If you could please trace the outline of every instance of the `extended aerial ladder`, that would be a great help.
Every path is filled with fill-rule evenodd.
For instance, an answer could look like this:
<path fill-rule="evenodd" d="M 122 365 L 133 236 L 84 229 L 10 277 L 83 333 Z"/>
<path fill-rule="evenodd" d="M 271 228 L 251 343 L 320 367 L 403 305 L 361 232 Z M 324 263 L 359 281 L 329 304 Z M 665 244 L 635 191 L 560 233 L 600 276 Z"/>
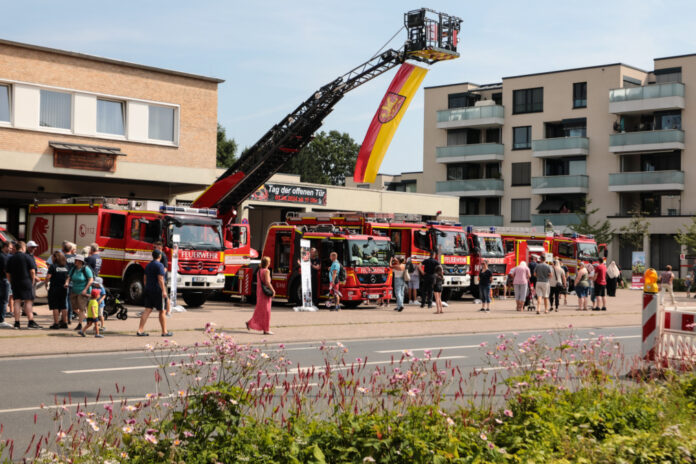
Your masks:
<path fill-rule="evenodd" d="M 398 50 L 390 49 L 372 58 L 319 89 L 265 134 L 228 169 L 193 203 L 194 207 L 217 208 L 224 223 L 229 223 L 234 217 L 238 206 L 276 173 L 294 156 L 311 141 L 312 136 L 342 97 L 352 90 L 408 60 L 413 60 L 431 64 L 440 61 L 457 58 L 457 37 L 462 19 L 424 8 L 411 11 L 404 15 L 404 26 L 408 35 L 407 42 Z"/>

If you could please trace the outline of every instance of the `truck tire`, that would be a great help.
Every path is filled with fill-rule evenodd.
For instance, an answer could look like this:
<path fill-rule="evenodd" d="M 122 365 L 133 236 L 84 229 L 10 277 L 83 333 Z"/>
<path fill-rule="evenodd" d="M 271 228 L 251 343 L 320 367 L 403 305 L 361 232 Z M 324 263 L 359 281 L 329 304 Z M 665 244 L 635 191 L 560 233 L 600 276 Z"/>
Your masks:
<path fill-rule="evenodd" d="M 453 295 L 452 289 L 448 287 L 444 287 L 441 296 L 442 301 L 448 302 L 452 297 L 452 293 Z"/>
<path fill-rule="evenodd" d="M 201 306 L 205 303 L 206 299 L 206 294 L 202 292 L 186 292 L 182 295 L 186 305 L 190 308 L 196 308 Z"/>
<path fill-rule="evenodd" d="M 124 293 L 128 302 L 135 305 L 142 305 L 144 302 L 144 286 L 143 279 L 144 275 L 140 268 L 134 268 L 133 270 L 129 270 L 124 281 Z"/>
<path fill-rule="evenodd" d="M 296 279 L 291 285 L 291 289 L 288 300 L 292 303 L 298 306 L 301 306 L 303 301 L 302 292 L 302 287 L 300 279 Z"/>

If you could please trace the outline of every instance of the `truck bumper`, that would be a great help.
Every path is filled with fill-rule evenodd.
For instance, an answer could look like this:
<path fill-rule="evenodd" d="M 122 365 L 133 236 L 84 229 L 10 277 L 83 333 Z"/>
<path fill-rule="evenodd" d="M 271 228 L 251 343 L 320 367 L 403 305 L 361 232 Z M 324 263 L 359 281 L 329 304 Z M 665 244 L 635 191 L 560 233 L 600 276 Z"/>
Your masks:
<path fill-rule="evenodd" d="M 216 275 L 195 275 L 179 274 L 177 277 L 177 288 L 179 292 L 188 291 L 212 291 L 224 289 L 225 282 L 225 278 L 224 274 L 220 273 Z"/>
<path fill-rule="evenodd" d="M 471 280 L 471 275 L 464 275 L 452 276 L 444 275 L 444 287 L 461 288 L 466 288 L 470 286 Z"/>
<path fill-rule="evenodd" d="M 375 301 L 381 298 L 385 298 L 390 299 L 392 296 L 392 289 L 387 287 L 371 288 L 349 287 L 351 288 L 341 288 L 342 300 L 353 301 L 365 300 L 366 301 Z"/>
<path fill-rule="evenodd" d="M 497 276 L 493 276 L 492 282 L 492 286 L 494 287 L 499 286 L 504 286 L 506 282 L 508 276 L 504 276 L 496 275 Z"/>

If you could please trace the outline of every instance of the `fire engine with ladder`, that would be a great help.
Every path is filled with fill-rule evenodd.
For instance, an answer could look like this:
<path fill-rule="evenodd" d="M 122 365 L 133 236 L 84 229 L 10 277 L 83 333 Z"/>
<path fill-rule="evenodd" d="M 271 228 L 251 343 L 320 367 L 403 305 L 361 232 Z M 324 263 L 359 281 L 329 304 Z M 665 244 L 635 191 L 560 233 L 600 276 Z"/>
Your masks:
<path fill-rule="evenodd" d="M 407 34 L 407 39 L 401 48 L 385 50 L 320 88 L 267 132 L 193 202 L 192 206 L 198 208 L 217 208 L 225 233 L 226 255 L 236 256 L 225 262 L 226 288 L 254 294 L 252 286 L 242 281 L 256 274 L 240 270 L 256 264 L 245 264 L 250 253 L 248 245 L 235 244 L 232 236 L 234 229 L 239 236 L 241 226 L 236 223 L 238 206 L 276 173 L 293 157 L 311 141 L 313 135 L 321 126 L 323 121 L 331 112 L 336 104 L 349 92 L 392 69 L 408 60 L 431 64 L 441 61 L 457 58 L 457 36 L 462 22 L 459 18 L 423 8 L 404 14 L 404 24 Z M 270 255 L 272 261 L 270 269 L 274 270 L 279 266 Z M 248 240 L 248 228 L 244 228 L 244 232 Z"/>

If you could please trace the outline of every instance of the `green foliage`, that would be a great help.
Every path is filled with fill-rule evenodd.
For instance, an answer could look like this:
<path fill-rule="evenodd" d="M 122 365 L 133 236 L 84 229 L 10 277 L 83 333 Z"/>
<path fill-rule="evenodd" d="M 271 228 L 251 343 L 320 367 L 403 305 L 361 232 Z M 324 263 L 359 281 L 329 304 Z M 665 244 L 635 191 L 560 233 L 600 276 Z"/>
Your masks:
<path fill-rule="evenodd" d="M 282 168 L 283 173 L 300 174 L 302 182 L 336 185 L 344 185 L 346 177 L 352 175 L 360 146 L 346 133 L 341 133 L 335 130 L 328 133 L 323 131 L 318 133 L 311 142 Z"/>
<path fill-rule="evenodd" d="M 681 245 L 686 246 L 690 253 L 691 252 L 696 251 L 696 216 L 693 216 L 691 224 L 685 225 L 677 230 L 677 234 L 674 239 Z"/>
<path fill-rule="evenodd" d="M 237 144 L 234 139 L 230 138 L 230 139 L 227 138 L 225 129 L 218 122 L 217 127 L 217 141 L 216 164 L 217 168 L 229 168 L 236 160 Z"/>
<path fill-rule="evenodd" d="M 581 207 L 579 212 L 576 213 L 579 219 L 579 223 L 567 226 L 573 231 L 585 235 L 593 235 L 597 243 L 609 243 L 613 238 L 615 231 L 611 228 L 611 223 L 607 220 L 602 221 L 590 222 L 591 218 L 599 209 L 597 208 L 591 210 L 591 205 L 592 201 L 588 199 L 585 204 Z"/>
<path fill-rule="evenodd" d="M 644 217 L 640 211 L 632 213 L 632 218 L 628 225 L 622 227 L 617 231 L 620 235 L 620 239 L 622 242 L 631 246 L 634 251 L 643 251 L 644 237 L 648 232 L 650 224 Z"/>

